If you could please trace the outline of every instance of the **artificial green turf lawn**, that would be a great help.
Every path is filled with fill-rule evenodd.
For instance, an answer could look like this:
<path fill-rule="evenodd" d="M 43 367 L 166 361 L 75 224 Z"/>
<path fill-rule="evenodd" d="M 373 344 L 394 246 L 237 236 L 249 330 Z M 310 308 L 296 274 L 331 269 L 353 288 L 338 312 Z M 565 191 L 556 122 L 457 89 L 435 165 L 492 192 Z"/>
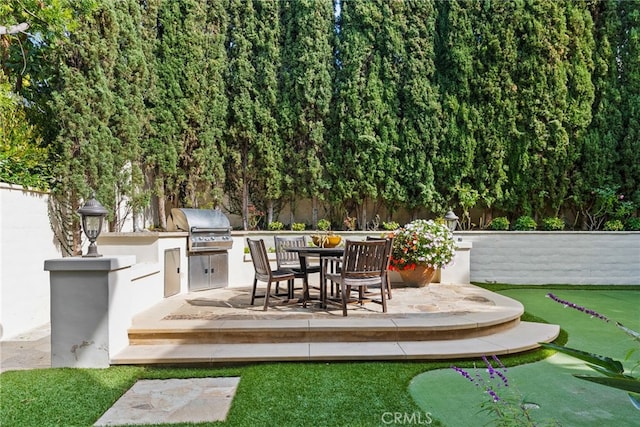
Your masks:
<path fill-rule="evenodd" d="M 4 372 L 0 377 L 0 397 L 2 404 L 0 411 L 0 426 L 91 426 L 138 378 L 174 378 L 216 376 L 240 376 L 241 380 L 226 422 L 201 425 L 256 426 L 361 426 L 382 425 L 381 419 L 385 412 L 415 413 L 419 410 L 409 395 L 407 386 L 411 378 L 431 367 L 424 364 L 378 362 L 380 363 L 279 363 L 220 369 L 151 369 L 124 367 L 116 367 L 103 370 L 85 369 L 54 369 Z"/>
<path fill-rule="evenodd" d="M 576 379 L 570 374 L 575 373 L 595 374 L 582 362 L 562 354 L 556 354 L 548 359 L 528 365 L 509 368 L 506 374 L 511 384 L 529 400 L 541 406 L 531 411 L 537 421 L 554 420 L 565 426 L 640 426 L 640 411 L 633 408 L 625 392 Z M 544 296 L 550 291 L 560 298 L 592 309 L 635 330 L 640 330 L 640 290 L 576 290 L 545 288 L 535 289 L 518 289 L 504 290 L 499 292 L 524 303 L 526 311 L 543 318 L 550 323 L 559 324 L 569 335 L 567 346 L 611 357 L 624 363 L 627 373 L 633 368 L 638 358 L 638 353 L 633 354 L 631 360 L 624 360 L 629 350 L 638 348 L 638 344 L 611 323 L 607 323 L 561 305 Z M 410 389 L 412 395 L 423 409 L 431 413 L 449 427 L 482 425 L 491 420 L 486 413 L 478 414 L 481 403 L 489 397 L 451 368 L 423 373 L 412 381 Z M 478 359 L 478 372 L 487 380 L 483 362 Z M 472 376 L 477 372 L 472 369 L 467 369 Z"/>
<path fill-rule="evenodd" d="M 448 426 L 481 426 L 476 418 L 462 416 L 477 413 L 479 393 L 467 382 L 447 369 L 435 372 L 428 382 L 428 403 L 415 392 L 415 385 L 428 375 L 417 377 L 410 389 L 412 379 L 425 371 L 448 367 L 451 362 L 434 363 L 373 362 L 369 363 L 280 363 L 235 367 L 202 369 L 188 368 L 168 368 L 114 367 L 102 370 L 88 369 L 49 369 L 0 373 L 0 426 L 90 426 L 138 379 L 240 376 L 241 380 L 226 422 L 201 425 L 246 426 L 358 426 L 390 425 L 381 418 L 386 412 L 406 414 L 418 422 L 417 414 L 434 413 L 434 425 L 441 425 L 436 418 Z M 528 311 L 575 332 L 570 339 L 571 344 L 582 336 L 582 328 L 589 328 L 596 322 L 577 312 L 563 311 L 562 307 L 541 296 L 547 291 L 539 289 L 532 292 L 525 290 L 519 291 Z M 509 369 L 508 374 L 523 391 L 528 392 L 531 376 L 541 383 L 531 388 L 545 396 L 552 390 L 569 384 L 569 394 L 575 389 L 592 385 L 572 378 L 564 367 L 560 367 L 557 374 L 552 373 L 550 364 L 545 362 Z M 623 414 L 613 425 L 622 426 L 640 411 L 633 412 L 623 393 L 616 390 L 604 392 L 605 388 L 593 385 L 593 395 L 609 395 L 608 401 Z M 631 328 L 637 325 L 638 290 L 627 295 L 615 294 L 619 307 L 628 318 L 636 312 L 636 320 L 627 322 Z M 576 395 L 556 394 L 561 407 L 567 402 L 590 417 L 597 413 L 597 406 L 582 402 L 585 392 Z M 545 350 L 502 358 L 509 365 L 534 362 L 550 352 Z M 527 374 L 520 378 L 519 370 L 541 366 L 535 374 Z M 576 323 L 573 328 L 558 319 L 563 316 Z M 574 295 L 557 291 L 558 296 L 569 299 Z M 596 300 L 609 297 L 586 293 L 585 297 L 594 295 Z M 534 396 L 543 406 L 542 412 L 548 407 L 547 403 Z M 613 424 L 599 422 L 590 425 L 607 426 Z M 607 352 L 614 349 L 607 344 L 603 347 Z M 437 406 L 432 396 L 441 397 Z M 617 320 L 625 322 L 625 316 L 616 316 Z M 416 396 L 416 402 L 411 398 L 410 391 Z M 423 414 L 422 423 L 429 421 Z M 587 424 L 565 423 L 570 426 Z M 438 375 L 446 375 L 439 381 Z"/>

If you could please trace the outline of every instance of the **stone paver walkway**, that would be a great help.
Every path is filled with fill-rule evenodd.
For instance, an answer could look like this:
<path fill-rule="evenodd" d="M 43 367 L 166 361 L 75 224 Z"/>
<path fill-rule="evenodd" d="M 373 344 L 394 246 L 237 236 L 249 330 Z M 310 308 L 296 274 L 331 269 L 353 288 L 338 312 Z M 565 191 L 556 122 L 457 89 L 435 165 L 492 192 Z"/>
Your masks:
<path fill-rule="evenodd" d="M 140 424 L 181 423 L 192 423 L 221 421 L 225 420 L 240 380 L 237 376 L 227 378 L 204 378 L 153 380 L 140 380 L 130 389 L 96 422 L 94 426 L 106 426 Z"/>

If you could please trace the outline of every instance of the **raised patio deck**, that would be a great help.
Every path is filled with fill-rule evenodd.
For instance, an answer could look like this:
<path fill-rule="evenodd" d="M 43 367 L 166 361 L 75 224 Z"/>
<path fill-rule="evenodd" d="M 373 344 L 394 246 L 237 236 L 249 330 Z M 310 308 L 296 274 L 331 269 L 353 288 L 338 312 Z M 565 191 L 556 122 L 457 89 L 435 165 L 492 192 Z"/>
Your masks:
<path fill-rule="evenodd" d="M 268 311 L 261 311 L 261 299 L 253 306 L 249 305 L 250 289 L 230 287 L 174 296 L 135 317 L 129 332 L 129 346 L 113 358 L 111 364 L 204 364 L 279 361 L 350 360 L 406 360 L 466 358 L 492 354 L 498 355 L 521 352 L 538 347 L 538 343 L 552 341 L 559 334 L 559 326 L 519 321 L 524 309 L 519 302 L 473 285 L 442 284 L 436 283 L 424 288 L 395 288 L 386 314 L 381 313 L 381 306 L 373 303 L 350 307 L 348 317 L 342 317 L 341 310 L 331 307 L 327 310 L 311 305 L 307 308 L 274 300 Z"/>

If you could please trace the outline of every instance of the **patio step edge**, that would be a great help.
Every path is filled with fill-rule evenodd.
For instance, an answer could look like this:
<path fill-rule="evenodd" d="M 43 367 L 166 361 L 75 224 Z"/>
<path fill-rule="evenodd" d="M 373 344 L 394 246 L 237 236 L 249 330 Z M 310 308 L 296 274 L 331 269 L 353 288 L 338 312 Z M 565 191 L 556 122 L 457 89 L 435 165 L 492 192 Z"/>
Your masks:
<path fill-rule="evenodd" d="M 180 344 L 231 344 L 254 343 L 329 342 L 405 341 L 427 341 L 460 339 L 487 336 L 516 327 L 520 322 L 519 315 L 496 319 L 490 322 L 479 322 L 471 320 L 449 325 L 430 324 L 428 319 L 408 322 L 390 320 L 386 322 L 342 323 L 331 324 L 319 323 L 298 324 L 285 322 L 264 322 L 259 327 L 252 321 L 243 326 L 238 325 L 231 327 L 207 328 L 189 327 L 187 322 L 182 328 L 130 328 L 128 332 L 130 345 L 182 343 Z"/>
<path fill-rule="evenodd" d="M 560 329 L 558 325 L 524 322 L 520 322 L 517 326 L 488 336 L 449 340 L 415 341 L 321 342 L 258 343 L 212 344 L 180 344 L 130 345 L 117 354 L 110 362 L 114 365 L 210 365 L 230 363 L 255 363 L 273 361 L 352 361 L 377 360 L 427 360 L 468 358 L 494 354 L 499 355 L 516 353 L 537 348 L 540 342 L 551 342 L 558 336 Z"/>

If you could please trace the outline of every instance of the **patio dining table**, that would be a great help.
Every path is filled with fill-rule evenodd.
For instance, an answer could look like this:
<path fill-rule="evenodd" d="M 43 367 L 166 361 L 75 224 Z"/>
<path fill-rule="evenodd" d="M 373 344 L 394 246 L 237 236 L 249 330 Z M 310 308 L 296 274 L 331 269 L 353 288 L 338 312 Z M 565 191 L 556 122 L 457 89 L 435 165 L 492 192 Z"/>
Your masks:
<path fill-rule="evenodd" d="M 324 267 L 323 260 L 327 258 L 336 257 L 342 257 L 344 253 L 344 247 L 323 248 L 314 246 L 309 246 L 305 247 L 290 247 L 285 249 L 286 251 L 298 253 L 301 269 L 306 277 L 306 283 L 309 283 L 307 269 L 307 257 L 315 257 L 319 258 L 321 267 L 320 274 L 320 301 L 322 308 L 326 308 L 327 293 Z M 305 302 L 310 300 L 309 289 L 306 287 L 303 298 Z"/>

